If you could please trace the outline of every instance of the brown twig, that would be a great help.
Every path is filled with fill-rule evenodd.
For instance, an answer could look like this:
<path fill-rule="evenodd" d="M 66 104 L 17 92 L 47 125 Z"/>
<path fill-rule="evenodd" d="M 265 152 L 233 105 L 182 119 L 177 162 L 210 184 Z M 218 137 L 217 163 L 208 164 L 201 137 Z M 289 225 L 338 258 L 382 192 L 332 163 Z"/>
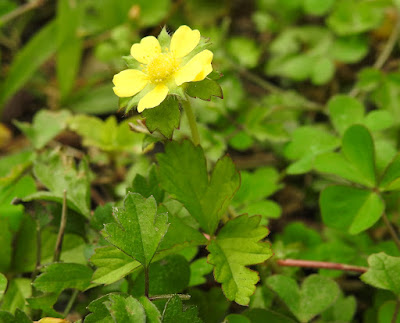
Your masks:
<path fill-rule="evenodd" d="M 63 202 L 62 207 L 62 212 L 59 230 L 58 234 L 55 248 L 54 253 L 53 262 L 58 262 L 60 259 L 62 247 L 63 238 L 65 230 L 67 218 L 67 192 L 68 191 L 64 190 Z"/>
<path fill-rule="evenodd" d="M 386 214 L 387 213 L 383 213 L 382 217 L 384 222 L 388 229 L 390 234 L 398 249 L 400 250 L 400 240 L 395 230 L 389 220 Z"/>
<path fill-rule="evenodd" d="M 301 260 L 295 259 L 280 259 L 282 260 L 277 260 L 277 264 L 281 266 L 297 267 L 310 268 L 323 269 L 338 270 L 351 271 L 355 272 L 364 273 L 369 269 L 365 267 L 349 265 L 345 264 L 328 262 L 316 261 Z"/>
<path fill-rule="evenodd" d="M 37 8 L 44 4 L 45 0 L 35 0 L 37 1 L 32 1 L 25 4 L 6 14 L 1 17 L 0 18 L 0 24 L 4 24 L 17 17 L 29 11 Z"/>

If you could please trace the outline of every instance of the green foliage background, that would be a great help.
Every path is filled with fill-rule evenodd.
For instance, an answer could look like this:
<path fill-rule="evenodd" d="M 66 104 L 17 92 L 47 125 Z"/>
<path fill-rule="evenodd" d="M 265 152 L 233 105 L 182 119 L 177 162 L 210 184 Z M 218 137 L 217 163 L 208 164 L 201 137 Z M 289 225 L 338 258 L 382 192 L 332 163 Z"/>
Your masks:
<path fill-rule="evenodd" d="M 400 215 L 399 210 L 400 184 L 399 130 L 400 122 L 400 73 L 399 68 L 400 0 L 218 0 L 118 0 L 91 0 L 25 1 L 3 0 L 0 5 L 0 322 L 33 322 L 45 317 L 62 318 L 76 322 L 400 322 Z M 117 108 L 129 102 L 119 102 L 112 90 L 112 76 L 125 68 L 131 45 L 147 35 L 157 36 L 165 25 L 171 33 L 184 23 L 211 40 L 214 72 L 202 83 L 188 85 L 187 92 L 199 126 L 201 146 L 192 145 L 189 123 L 180 102 L 172 95 L 160 106 L 138 115 L 132 105 L 126 115 Z"/>

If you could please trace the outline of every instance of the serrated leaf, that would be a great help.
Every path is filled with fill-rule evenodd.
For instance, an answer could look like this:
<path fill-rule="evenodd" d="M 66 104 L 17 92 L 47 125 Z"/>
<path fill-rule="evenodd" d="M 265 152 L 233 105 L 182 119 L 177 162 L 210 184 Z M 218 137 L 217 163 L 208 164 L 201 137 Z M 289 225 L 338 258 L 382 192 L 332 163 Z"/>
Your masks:
<path fill-rule="evenodd" d="M 188 83 L 188 87 L 186 89 L 186 93 L 190 96 L 194 98 L 198 98 L 203 100 L 210 101 L 212 96 L 214 96 L 222 99 L 223 98 L 223 94 L 221 86 L 215 81 L 211 79 L 207 78 L 199 82 L 192 82 Z"/>
<path fill-rule="evenodd" d="M 90 268 L 84 265 L 72 263 L 54 263 L 43 268 L 41 275 L 37 277 L 33 283 L 33 286 L 38 290 L 48 293 L 60 293 L 63 289 L 72 288 L 82 291 L 89 287 L 93 272 Z"/>
<path fill-rule="evenodd" d="M 161 323 L 161 314 L 158 309 L 147 297 L 143 296 L 138 299 L 139 301 L 142 305 L 145 311 L 146 315 L 146 323 Z"/>
<path fill-rule="evenodd" d="M 114 294 L 109 296 L 108 300 L 104 302 L 104 304 L 108 310 L 114 322 L 139 323 L 146 323 L 146 317 L 144 309 L 140 302 L 136 299 L 131 296 L 125 297 L 118 295 Z"/>
<path fill-rule="evenodd" d="M 195 286 L 200 285 L 206 283 L 207 279 L 204 276 L 212 272 L 213 268 L 213 266 L 207 262 L 207 258 L 203 257 L 203 258 L 196 259 L 195 261 L 191 263 L 190 268 L 190 279 L 189 286 Z"/>
<path fill-rule="evenodd" d="M 354 124 L 362 122 L 364 117 L 364 107 L 360 101 L 350 96 L 346 95 L 335 95 L 329 100 L 328 105 L 329 114 L 332 122 L 337 131 L 342 134 L 346 131 L 348 127 Z"/>
<path fill-rule="evenodd" d="M 341 230 L 347 230 L 351 234 L 357 234 L 369 228 L 378 221 L 384 211 L 385 205 L 381 198 L 377 193 L 357 188 L 346 186 L 338 186 L 334 185 L 326 188 L 320 195 L 320 206 L 323 220 L 326 225 Z"/>
<path fill-rule="evenodd" d="M 156 129 L 167 138 L 170 139 L 172 138 L 174 130 L 179 128 L 181 115 L 178 100 L 172 96 L 168 96 L 160 105 L 156 107 L 151 109 L 147 109 L 142 112 L 142 116 L 146 119 L 145 123 L 150 132 L 153 133 Z"/>
<path fill-rule="evenodd" d="M 244 312 L 243 315 L 244 315 L 250 319 L 252 323 L 266 323 L 264 322 L 273 323 L 294 323 L 296 322 L 292 319 L 282 314 L 269 309 L 255 308 L 253 308 L 249 310 Z"/>
<path fill-rule="evenodd" d="M 29 124 L 24 122 L 14 121 L 16 125 L 28 138 L 33 144 L 36 149 L 42 149 L 46 144 L 63 130 L 66 128 L 67 122 L 66 122 L 70 115 L 69 111 L 58 111 L 56 112 L 44 110 L 40 110 L 39 112 L 35 114 L 32 124 Z"/>
<path fill-rule="evenodd" d="M 3 310 L 13 313 L 15 313 L 17 308 L 24 310 L 26 305 L 25 304 L 25 299 L 31 296 L 32 290 L 31 283 L 31 279 L 21 278 L 17 278 L 10 281 L 8 288 L 5 294 L 0 308 Z"/>
<path fill-rule="evenodd" d="M 147 199 L 143 198 L 140 194 L 132 193 L 128 193 L 124 201 L 124 209 L 114 208 L 114 217 L 118 223 L 110 223 L 105 225 L 102 234 L 109 242 L 132 258 L 140 262 L 144 267 L 148 267 L 162 240 L 168 229 L 168 218 L 167 214 L 157 214 L 157 205 L 155 200 L 152 196 Z"/>
<path fill-rule="evenodd" d="M 176 199 L 181 202 L 206 232 L 211 234 L 215 231 L 220 219 L 225 212 L 232 198 L 240 184 L 240 177 L 231 159 L 227 155 L 218 161 L 209 180 L 206 166 L 206 162 L 203 150 L 200 146 L 195 147 L 190 141 L 185 140 L 182 144 L 175 142 L 167 144 L 165 153 L 156 155 L 159 165 L 161 186 Z"/>
<path fill-rule="evenodd" d="M 163 311 L 162 318 L 162 323 L 174 323 L 178 322 L 183 323 L 201 323 L 202 321 L 198 316 L 198 309 L 194 306 L 188 306 L 185 308 L 183 307 L 181 299 L 177 296 L 174 296 L 168 300 Z"/>
<path fill-rule="evenodd" d="M 263 262 L 272 256 L 272 252 L 268 244 L 259 241 L 266 237 L 269 232 L 267 228 L 259 225 L 261 217 L 257 216 L 250 217 L 246 215 L 243 215 L 227 222 L 219 232 L 215 240 L 211 241 L 207 248 L 210 253 L 208 257 L 208 262 L 214 266 L 214 276 L 216 280 L 222 284 L 222 288 L 224 293 L 229 300 L 233 300 L 240 305 L 247 305 L 250 300 L 250 296 L 254 293 L 256 283 L 260 280 L 257 272 L 250 270 L 247 266 Z"/>
<path fill-rule="evenodd" d="M 89 206 L 90 199 L 89 192 L 90 188 L 89 177 L 89 170 L 85 159 L 81 160 L 78 171 L 74 164 L 73 160 L 62 157 L 57 151 L 48 154 L 44 154 L 35 161 L 33 171 L 37 179 L 48 188 L 50 192 L 38 192 L 25 197 L 23 201 L 30 201 L 36 199 L 42 199 L 54 201 L 62 203 L 65 189 L 67 192 L 67 202 L 68 206 L 89 218 L 90 211 Z"/>
<path fill-rule="evenodd" d="M 309 322 L 312 318 L 321 313 L 332 305 L 336 300 L 339 295 L 340 289 L 334 281 L 326 277 L 317 275 L 310 275 L 304 280 L 300 289 L 299 288 L 295 280 L 289 277 L 281 275 L 275 275 L 267 278 L 267 283 L 270 288 L 276 292 L 285 303 L 292 313 L 298 318 L 300 322 Z"/>
<path fill-rule="evenodd" d="M 104 247 L 96 248 L 94 255 L 90 258 L 90 262 L 94 264 L 97 268 L 93 275 L 92 280 L 94 283 L 101 284 L 111 284 L 123 278 L 134 270 L 140 266 L 140 263 L 134 260 L 130 257 L 120 250 L 112 246 L 108 247 Z"/>
<path fill-rule="evenodd" d="M 42 311 L 42 315 L 56 317 L 62 317 L 58 312 L 54 310 L 53 306 L 56 302 L 58 298 L 59 295 L 55 293 L 48 293 L 38 296 L 25 299 L 28 303 L 30 308 L 33 309 L 40 310 Z"/>
<path fill-rule="evenodd" d="M 400 257 L 393 257 L 381 252 L 382 253 L 373 254 L 368 257 L 369 270 L 360 277 L 364 282 L 369 284 L 375 287 L 384 289 L 389 290 L 396 294 L 396 295 L 400 295 Z"/>

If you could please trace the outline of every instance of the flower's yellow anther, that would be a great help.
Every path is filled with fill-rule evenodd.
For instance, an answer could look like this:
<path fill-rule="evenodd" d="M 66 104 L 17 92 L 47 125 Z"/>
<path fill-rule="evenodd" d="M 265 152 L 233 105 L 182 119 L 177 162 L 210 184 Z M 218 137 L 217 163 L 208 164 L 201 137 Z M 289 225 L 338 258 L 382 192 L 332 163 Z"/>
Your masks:
<path fill-rule="evenodd" d="M 168 81 L 171 77 L 179 65 L 179 61 L 173 55 L 169 54 L 159 54 L 153 58 L 147 66 L 145 71 L 147 74 L 150 82 L 154 83 L 158 83 Z"/>

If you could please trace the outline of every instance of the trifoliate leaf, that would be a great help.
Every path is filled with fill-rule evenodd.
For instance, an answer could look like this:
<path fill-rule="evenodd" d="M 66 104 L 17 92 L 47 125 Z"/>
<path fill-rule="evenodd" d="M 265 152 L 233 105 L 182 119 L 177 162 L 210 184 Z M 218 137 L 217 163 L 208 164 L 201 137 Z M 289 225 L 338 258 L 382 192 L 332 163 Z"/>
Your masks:
<path fill-rule="evenodd" d="M 218 97 L 222 99 L 223 97 L 223 93 L 220 85 L 215 81 L 211 79 L 207 78 L 199 82 L 194 82 L 188 83 L 188 87 L 186 89 L 187 94 L 192 97 L 194 98 L 198 98 L 203 100 L 210 101 L 212 96 Z"/>
<path fill-rule="evenodd" d="M 381 180 L 380 181 L 380 188 L 382 188 L 386 190 L 396 190 L 400 188 L 400 155 L 397 155 L 393 160 L 387 167 L 385 170 Z"/>
<path fill-rule="evenodd" d="M 312 318 L 321 313 L 332 305 L 336 300 L 339 295 L 340 290 L 336 283 L 332 280 L 326 277 L 317 275 L 309 275 L 303 282 L 301 288 L 299 288 L 295 280 L 289 277 L 281 275 L 274 275 L 267 278 L 267 283 L 270 288 L 275 291 L 284 302 L 293 314 L 298 318 L 300 322 L 309 322 Z"/>
<path fill-rule="evenodd" d="M 254 292 L 256 288 L 255 286 L 259 279 L 257 272 L 251 270 L 245 266 L 261 263 L 272 256 L 272 252 L 268 244 L 260 241 L 266 237 L 269 232 L 267 228 L 259 225 L 261 217 L 257 216 L 250 217 L 246 215 L 243 215 L 227 222 L 218 234 L 216 239 L 211 241 L 207 248 L 210 253 L 208 257 L 208 262 L 215 266 L 214 271 L 215 280 L 222 283 L 222 288 L 224 293 L 229 300 L 234 300 L 237 304 L 246 305 L 250 302 L 250 297 Z"/>
<path fill-rule="evenodd" d="M 66 128 L 67 124 L 66 120 L 70 115 L 70 111 L 58 111 L 56 112 L 44 110 L 41 110 L 34 116 L 32 124 L 29 124 L 24 122 L 14 121 L 16 125 L 28 138 L 33 144 L 36 149 L 42 149 L 46 144 L 63 130 Z"/>
<path fill-rule="evenodd" d="M 377 193 L 361 189 L 348 186 L 343 186 L 335 185 L 326 188 L 320 195 L 320 206 L 323 220 L 326 225 L 341 230 L 347 230 L 351 234 L 357 234 L 369 228 L 378 221 L 384 211 L 385 205 L 381 198 Z"/>
<path fill-rule="evenodd" d="M 361 123 L 364 117 L 364 111 L 365 109 L 362 103 L 355 98 L 347 95 L 336 95 L 331 98 L 328 103 L 328 108 L 331 120 L 334 126 L 339 133 L 342 134 L 346 131 L 348 127 L 352 125 L 357 123 Z"/>
<path fill-rule="evenodd" d="M 206 232 L 212 234 L 216 229 L 220 219 L 225 212 L 233 196 L 239 187 L 240 183 L 240 177 L 231 159 L 227 156 L 220 159 L 217 163 L 209 180 L 206 166 L 206 162 L 203 150 L 200 146 L 195 147 L 191 142 L 186 140 L 181 144 L 174 142 L 167 144 L 165 153 L 157 155 L 160 169 L 160 178 L 161 186 L 176 199 L 181 202 Z"/>
<path fill-rule="evenodd" d="M 184 307 L 181 300 L 178 296 L 174 296 L 168 300 L 165 306 L 162 316 L 162 323 L 177 323 L 175 322 L 183 323 L 201 323 L 202 321 L 198 316 L 198 309 L 194 306 L 190 306 Z"/>
<path fill-rule="evenodd" d="M 146 125 L 151 133 L 157 130 L 162 134 L 169 139 L 171 139 L 173 135 L 174 129 L 179 128 L 180 122 L 180 117 L 181 117 L 178 100 L 172 96 L 168 96 L 160 105 L 156 107 L 151 109 L 147 109 L 142 112 L 142 116 L 146 119 Z"/>
<path fill-rule="evenodd" d="M 91 263 L 93 263 L 97 268 L 92 278 L 92 282 L 99 284 L 110 284 L 115 282 L 121 279 L 127 275 L 140 266 L 140 263 L 134 260 L 130 257 L 120 250 L 116 248 L 111 246 L 96 248 L 94 255 L 90 259 Z"/>
<path fill-rule="evenodd" d="M 397 295 L 400 295 L 400 257 L 393 257 L 381 252 L 382 253 L 373 254 L 368 258 L 369 270 L 360 277 L 365 282 L 377 288 L 380 288 L 392 291 Z"/>
<path fill-rule="evenodd" d="M 143 198 L 140 194 L 132 193 L 128 193 L 124 201 L 124 209 L 114 208 L 114 215 L 117 223 L 110 223 L 105 225 L 102 233 L 106 240 L 125 253 L 134 259 L 140 262 L 144 267 L 148 266 L 157 250 L 160 243 L 168 229 L 168 218 L 167 214 L 157 214 L 157 205 L 155 200 L 152 196 L 147 199 Z"/>
<path fill-rule="evenodd" d="M 89 287 L 91 280 L 93 272 L 89 267 L 80 264 L 70 263 L 54 263 L 50 265 L 43 268 L 43 273 L 34 280 L 33 285 L 37 290 L 49 293 L 58 293 L 65 289 L 70 288 L 78 289 L 82 291 Z"/>

